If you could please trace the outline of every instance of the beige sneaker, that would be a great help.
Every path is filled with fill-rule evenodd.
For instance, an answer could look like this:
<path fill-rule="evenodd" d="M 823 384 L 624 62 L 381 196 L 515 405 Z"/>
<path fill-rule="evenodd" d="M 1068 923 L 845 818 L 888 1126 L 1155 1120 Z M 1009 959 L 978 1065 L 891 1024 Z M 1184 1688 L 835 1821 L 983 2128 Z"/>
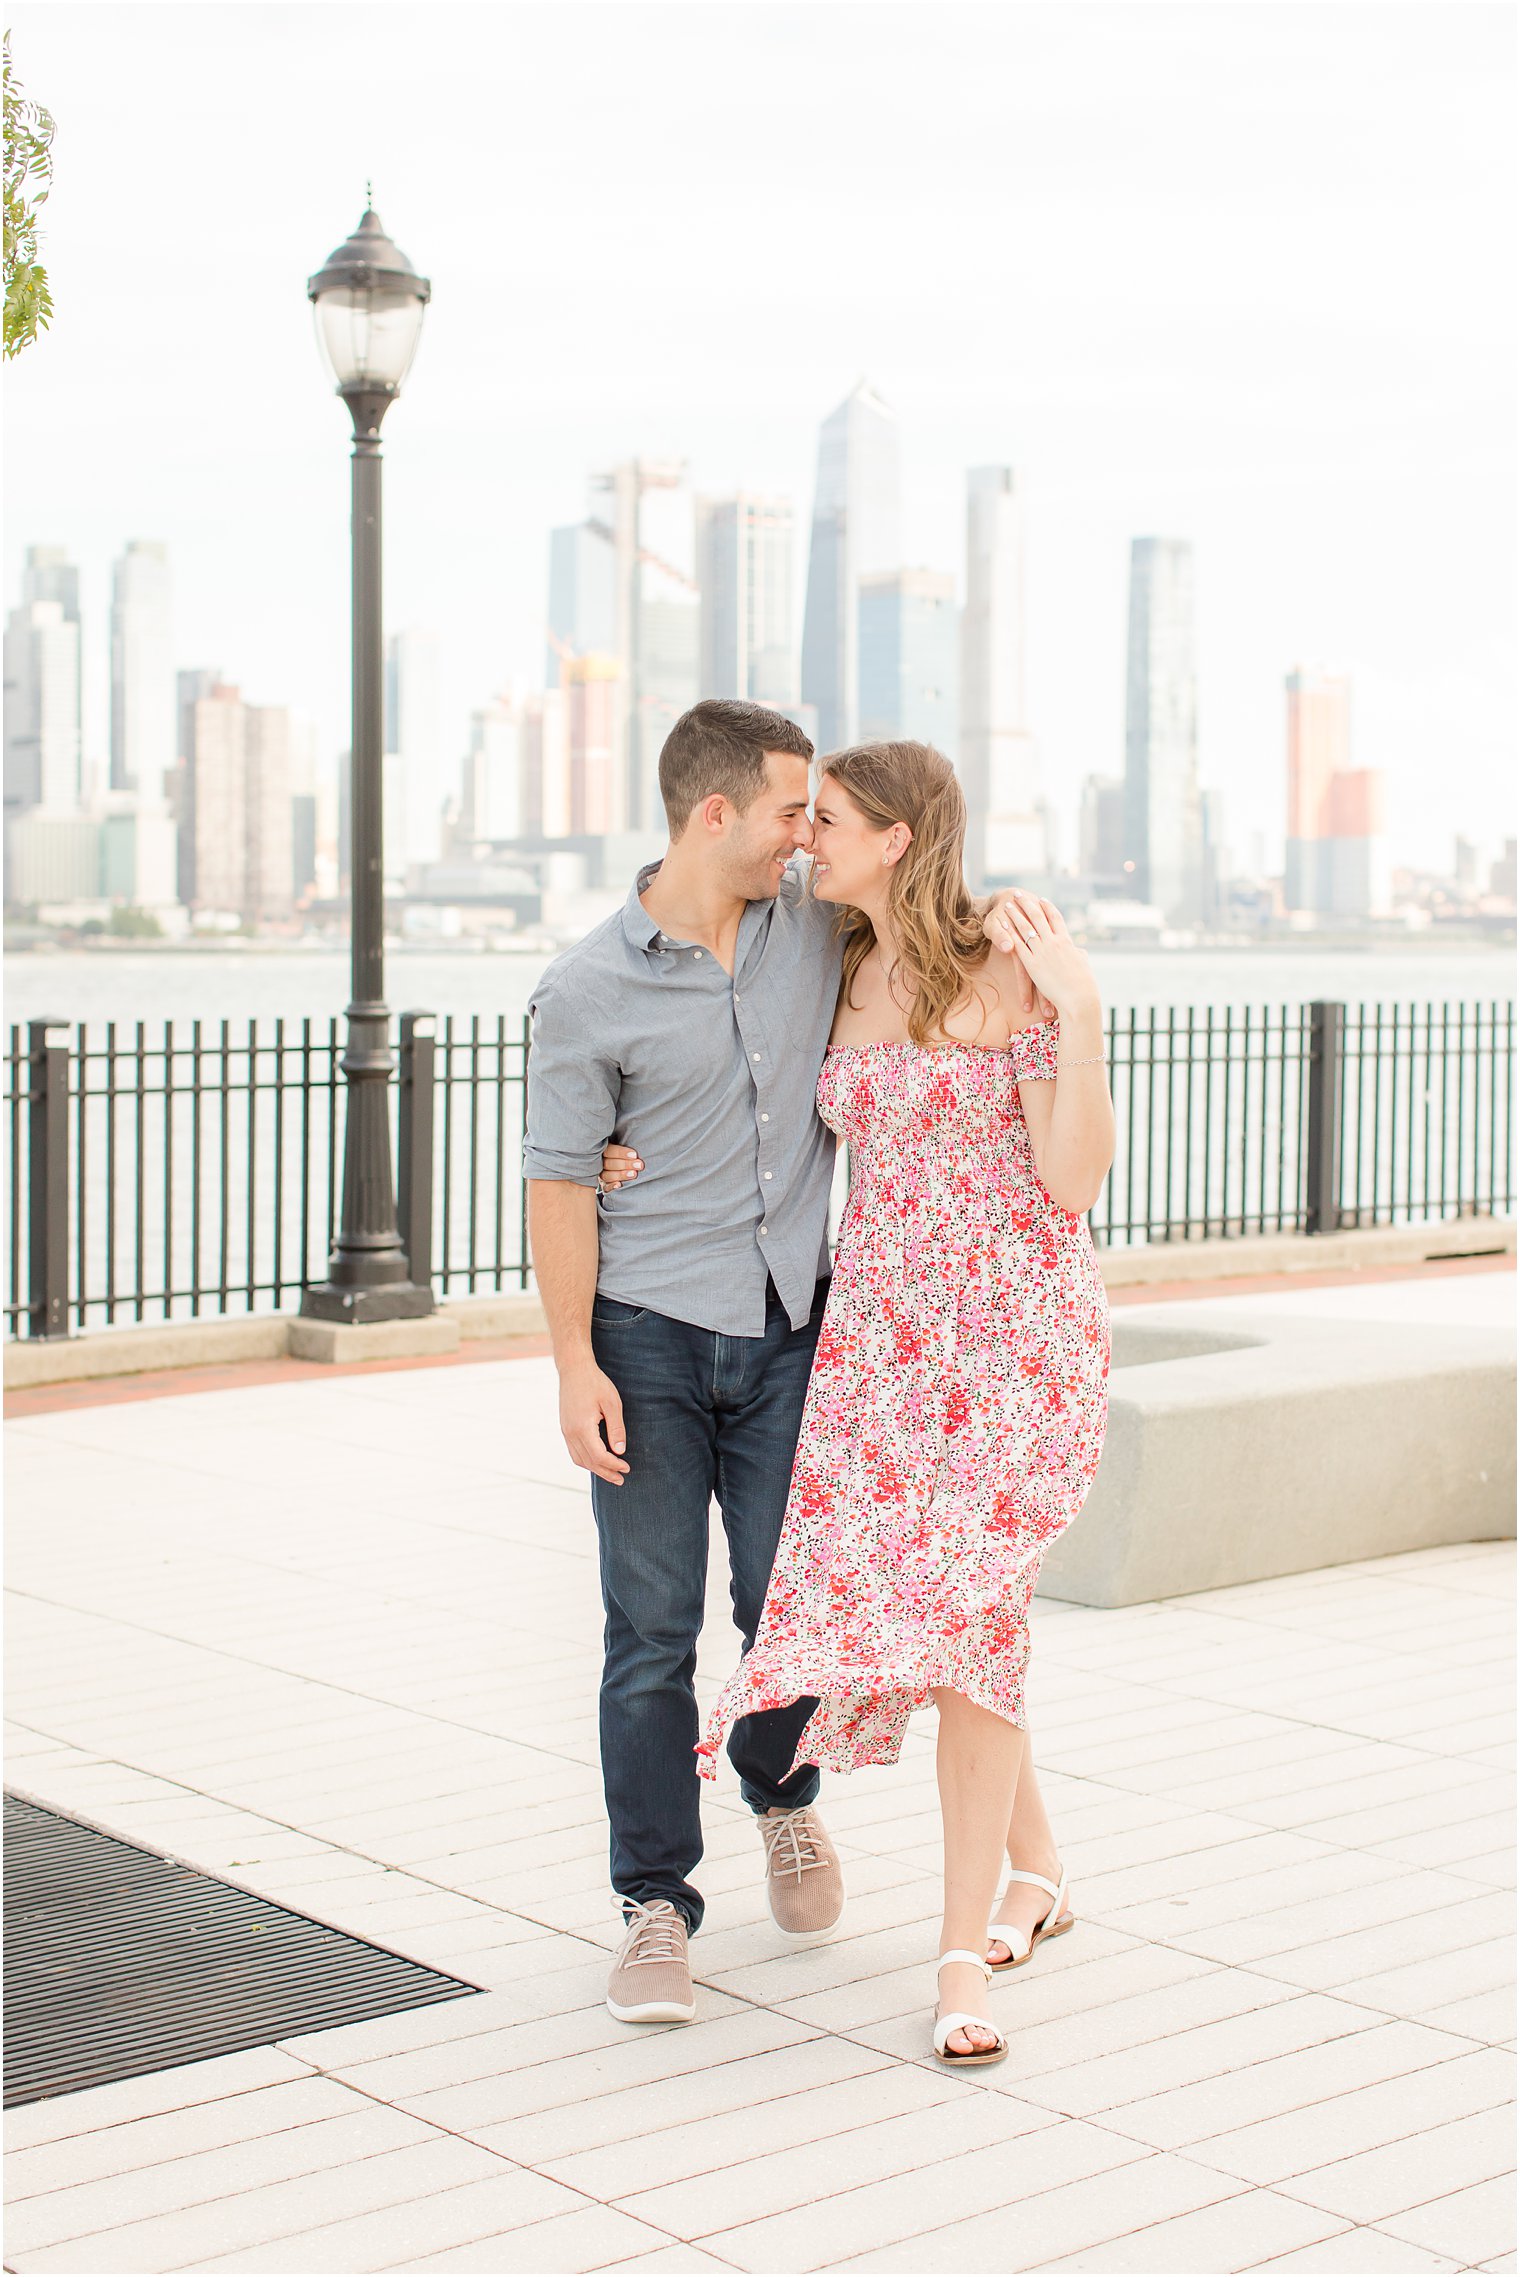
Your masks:
<path fill-rule="evenodd" d="M 844 1917 L 845 1895 L 841 1864 L 814 1807 L 791 1810 L 772 1808 L 759 1822 L 766 1851 L 766 1883 L 768 1907 L 776 1929 L 789 1941 L 806 1944 L 831 1938 Z"/>
<path fill-rule="evenodd" d="M 609 1976 L 606 2004 L 613 2017 L 623 2022 L 691 2022 L 695 2015 L 695 2001 L 687 1954 L 687 1926 L 684 1916 L 668 1901 L 655 1901 L 648 1905 L 627 1904 L 627 1933 Z"/>

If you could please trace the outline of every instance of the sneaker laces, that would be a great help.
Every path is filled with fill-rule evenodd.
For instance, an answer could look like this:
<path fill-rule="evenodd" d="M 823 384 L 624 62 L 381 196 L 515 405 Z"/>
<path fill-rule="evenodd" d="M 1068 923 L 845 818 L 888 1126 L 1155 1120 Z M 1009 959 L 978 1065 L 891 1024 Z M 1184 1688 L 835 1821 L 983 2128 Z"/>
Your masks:
<path fill-rule="evenodd" d="M 780 1817 L 766 1820 L 763 1826 L 768 1872 L 793 1874 L 798 1878 L 809 1868 L 825 1866 L 832 1862 L 821 1846 L 821 1830 L 814 1830 L 810 1808 L 805 1807 Z M 778 1861 L 778 1850 L 784 1853 Z"/>
<path fill-rule="evenodd" d="M 624 1967 L 684 1960 L 686 1951 L 686 1925 L 683 1915 L 668 1901 L 655 1901 L 651 1906 L 629 1901 L 625 1907 L 627 1933 L 619 1964 Z"/>

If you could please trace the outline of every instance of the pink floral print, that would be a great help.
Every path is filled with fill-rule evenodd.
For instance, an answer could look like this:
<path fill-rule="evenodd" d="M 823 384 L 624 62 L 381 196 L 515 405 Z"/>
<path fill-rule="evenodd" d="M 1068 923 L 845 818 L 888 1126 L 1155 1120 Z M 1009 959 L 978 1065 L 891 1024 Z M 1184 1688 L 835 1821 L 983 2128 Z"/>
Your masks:
<path fill-rule="evenodd" d="M 818 1697 L 793 1759 L 841 1771 L 897 1760 L 908 1718 L 936 1686 L 947 1686 L 1022 1726 L 1029 1608 L 1043 1551 L 1080 1510 L 1098 1466 L 1106 1420 L 1109 1341 L 1106 1295 L 1084 1218 L 1055 1206 L 1039 1181 L 1017 1083 L 1055 1078 L 1057 1022 L 1025 1030 L 1008 1051 L 895 1043 L 829 1047 L 818 1087 L 819 1113 L 851 1146 L 852 1182 L 808 1393 L 783 1531 L 755 1644 L 716 1702 L 697 1750 L 699 1772 L 712 1778 L 726 1726 L 744 1714 Z"/>

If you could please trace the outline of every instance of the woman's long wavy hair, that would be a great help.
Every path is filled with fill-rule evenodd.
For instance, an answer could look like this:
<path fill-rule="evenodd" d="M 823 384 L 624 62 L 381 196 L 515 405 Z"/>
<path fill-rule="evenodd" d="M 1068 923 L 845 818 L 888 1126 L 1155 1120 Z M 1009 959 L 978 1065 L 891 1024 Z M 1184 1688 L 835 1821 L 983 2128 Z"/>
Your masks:
<path fill-rule="evenodd" d="M 903 822 L 912 832 L 911 844 L 889 873 L 889 916 L 901 954 L 896 977 L 912 991 L 907 1016 L 910 1040 L 920 1045 L 940 1034 L 951 1011 L 972 996 L 971 975 L 986 963 L 990 948 L 982 932 L 983 907 L 974 900 L 964 880 L 964 850 L 967 816 L 964 794 L 949 760 L 932 746 L 910 740 L 857 745 L 825 757 L 819 771 L 842 785 L 875 831 Z M 862 910 L 843 910 L 845 1001 L 853 1001 L 853 979 L 876 941 L 871 921 Z"/>

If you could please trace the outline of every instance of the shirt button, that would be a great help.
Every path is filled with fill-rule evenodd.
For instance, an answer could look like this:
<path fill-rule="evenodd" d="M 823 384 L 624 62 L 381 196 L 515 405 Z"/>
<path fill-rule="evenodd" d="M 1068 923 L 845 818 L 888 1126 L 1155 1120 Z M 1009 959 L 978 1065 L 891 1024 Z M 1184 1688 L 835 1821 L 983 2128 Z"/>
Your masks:
<path fill-rule="evenodd" d="M 759 1233 L 762 1237 L 766 1235 L 768 1231 L 768 1227 L 762 1224 L 762 1225 L 759 1229 Z"/>
<path fill-rule="evenodd" d="M 768 1181 L 772 1179 L 773 1174 L 768 1171 L 763 1173 L 764 1179 Z"/>
<path fill-rule="evenodd" d="M 770 1119 L 768 1112 L 761 1112 L 760 1119 L 763 1123 L 769 1121 Z"/>
<path fill-rule="evenodd" d="M 700 949 L 694 949 L 693 954 L 694 958 L 699 960 L 702 957 L 703 953 Z"/>
<path fill-rule="evenodd" d="M 752 1059 L 758 1062 L 762 1055 L 757 1051 L 757 1052 L 752 1053 Z"/>

